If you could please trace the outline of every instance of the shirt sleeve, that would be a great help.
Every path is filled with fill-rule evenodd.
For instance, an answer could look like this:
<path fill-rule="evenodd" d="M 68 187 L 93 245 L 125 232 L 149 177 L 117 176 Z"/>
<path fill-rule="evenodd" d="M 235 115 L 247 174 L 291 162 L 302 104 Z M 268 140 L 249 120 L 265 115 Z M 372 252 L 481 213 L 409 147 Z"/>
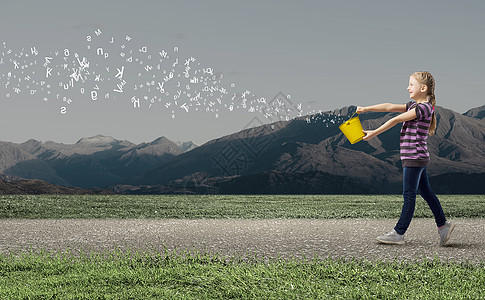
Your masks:
<path fill-rule="evenodd" d="M 406 111 L 408 111 L 410 107 L 414 102 L 415 101 L 410 101 L 406 103 Z"/>
<path fill-rule="evenodd" d="M 428 119 L 432 112 L 432 110 L 431 105 L 423 104 L 425 103 L 421 103 L 416 105 L 416 114 L 417 120 L 423 120 Z"/>

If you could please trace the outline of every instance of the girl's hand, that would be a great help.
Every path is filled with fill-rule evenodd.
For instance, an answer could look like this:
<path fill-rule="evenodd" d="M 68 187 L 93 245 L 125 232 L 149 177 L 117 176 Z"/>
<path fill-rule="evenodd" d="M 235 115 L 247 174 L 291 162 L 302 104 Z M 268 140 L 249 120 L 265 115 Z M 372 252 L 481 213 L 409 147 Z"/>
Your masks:
<path fill-rule="evenodd" d="M 365 112 L 365 110 L 366 112 L 365 107 L 363 107 L 357 106 L 356 114 L 357 112 L 359 114 Z"/>
<path fill-rule="evenodd" d="M 362 138 L 364 139 L 362 140 L 367 141 L 371 139 L 377 135 L 375 131 L 376 130 L 372 130 L 370 131 L 362 131 L 367 135 Z"/>

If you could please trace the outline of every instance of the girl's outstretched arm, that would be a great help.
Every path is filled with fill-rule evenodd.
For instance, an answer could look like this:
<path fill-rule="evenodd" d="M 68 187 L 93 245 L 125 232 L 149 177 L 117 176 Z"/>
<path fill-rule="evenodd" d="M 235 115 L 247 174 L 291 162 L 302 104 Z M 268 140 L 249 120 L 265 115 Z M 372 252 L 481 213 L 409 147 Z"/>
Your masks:
<path fill-rule="evenodd" d="M 357 106 L 357 113 L 361 113 L 369 111 L 380 112 L 406 112 L 406 106 L 405 104 L 401 104 L 381 103 L 383 104 L 378 104 L 370 106 L 364 107 Z"/>
<path fill-rule="evenodd" d="M 415 119 L 416 117 L 416 109 L 414 108 L 409 111 L 403 113 L 393 118 L 392 118 L 375 130 L 367 131 L 363 132 L 367 135 L 362 139 L 366 141 L 367 141 L 371 139 L 381 133 L 391 128 L 396 125 L 396 124 Z"/>

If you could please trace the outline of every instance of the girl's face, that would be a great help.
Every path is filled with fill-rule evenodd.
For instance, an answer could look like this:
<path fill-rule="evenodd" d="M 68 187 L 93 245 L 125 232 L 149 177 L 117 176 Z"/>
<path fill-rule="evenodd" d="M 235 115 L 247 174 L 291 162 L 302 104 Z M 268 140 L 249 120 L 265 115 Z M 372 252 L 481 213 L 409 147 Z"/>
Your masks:
<path fill-rule="evenodd" d="M 409 84 L 407 89 L 410 95 L 410 98 L 414 100 L 427 100 L 427 86 L 420 83 L 412 76 L 410 76 L 409 80 Z"/>

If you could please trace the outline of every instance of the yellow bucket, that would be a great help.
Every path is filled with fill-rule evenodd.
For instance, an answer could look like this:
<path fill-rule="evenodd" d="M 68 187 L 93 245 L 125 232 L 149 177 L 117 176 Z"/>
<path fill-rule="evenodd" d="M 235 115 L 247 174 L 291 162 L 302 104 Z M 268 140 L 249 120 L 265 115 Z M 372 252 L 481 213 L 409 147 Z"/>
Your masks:
<path fill-rule="evenodd" d="M 339 126 L 339 128 L 344 134 L 352 145 L 362 140 L 365 135 L 363 131 L 363 130 L 359 117 L 357 116 L 350 119 Z"/>

